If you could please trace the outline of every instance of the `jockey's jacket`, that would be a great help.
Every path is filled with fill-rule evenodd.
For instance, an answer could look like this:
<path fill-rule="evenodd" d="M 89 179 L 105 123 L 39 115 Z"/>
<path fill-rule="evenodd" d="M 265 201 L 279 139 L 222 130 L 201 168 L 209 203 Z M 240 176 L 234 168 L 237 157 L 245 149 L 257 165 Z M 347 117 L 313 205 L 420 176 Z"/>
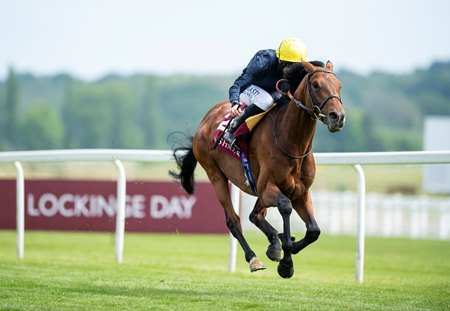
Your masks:
<path fill-rule="evenodd" d="M 261 50 L 256 53 L 242 73 L 235 81 L 229 90 L 229 101 L 239 100 L 240 95 L 246 88 L 252 84 L 261 87 L 269 93 L 271 93 L 276 90 L 275 86 L 277 81 L 282 78 L 282 68 L 279 64 L 278 59 L 276 56 L 276 51 L 272 49 L 268 49 L 264 50 Z"/>
<path fill-rule="evenodd" d="M 269 93 L 276 101 L 280 95 L 276 90 L 276 85 L 277 81 L 283 78 L 283 69 L 276 56 L 276 51 L 273 49 L 267 49 L 265 50 L 261 50 L 256 53 L 242 73 L 234 82 L 229 91 L 229 99 L 231 103 L 235 100 L 239 100 L 241 94 L 248 86 L 253 85 L 259 86 Z M 322 67 L 326 66 L 320 61 L 310 61 L 313 65 Z M 306 74 L 306 70 L 300 73 L 299 82 Z"/>

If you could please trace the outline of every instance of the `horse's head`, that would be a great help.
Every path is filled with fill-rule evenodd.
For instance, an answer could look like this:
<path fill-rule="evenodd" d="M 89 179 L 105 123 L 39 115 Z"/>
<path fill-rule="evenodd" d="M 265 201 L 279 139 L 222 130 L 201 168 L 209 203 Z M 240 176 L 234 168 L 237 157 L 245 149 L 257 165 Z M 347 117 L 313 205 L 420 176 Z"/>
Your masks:
<path fill-rule="evenodd" d="M 333 72 L 333 65 L 331 61 L 327 61 L 325 68 L 315 66 L 308 62 L 303 62 L 302 64 L 307 73 L 306 76 L 295 92 L 294 97 L 303 99 L 304 105 L 298 100 L 297 106 L 309 112 L 312 118 L 321 120 L 328 128 L 330 132 L 340 131 L 343 127 L 345 123 L 345 113 L 340 96 L 340 92 L 342 84 Z"/>

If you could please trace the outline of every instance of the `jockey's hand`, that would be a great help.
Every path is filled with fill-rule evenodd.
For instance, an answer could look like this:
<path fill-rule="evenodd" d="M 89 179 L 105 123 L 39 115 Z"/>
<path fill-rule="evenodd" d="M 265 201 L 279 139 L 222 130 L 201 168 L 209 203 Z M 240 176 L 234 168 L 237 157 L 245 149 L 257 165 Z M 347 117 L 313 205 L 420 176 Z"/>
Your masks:
<path fill-rule="evenodd" d="M 237 101 L 233 101 L 231 109 L 230 114 L 233 118 L 236 117 L 242 113 L 241 104 L 241 103 Z"/>

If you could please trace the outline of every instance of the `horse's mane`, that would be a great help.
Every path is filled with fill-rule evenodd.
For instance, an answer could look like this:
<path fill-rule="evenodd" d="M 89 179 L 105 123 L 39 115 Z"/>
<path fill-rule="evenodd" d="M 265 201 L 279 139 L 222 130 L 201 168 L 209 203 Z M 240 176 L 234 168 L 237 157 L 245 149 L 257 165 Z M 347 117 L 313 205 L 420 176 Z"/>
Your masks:
<path fill-rule="evenodd" d="M 297 88 L 300 83 L 306 75 L 307 73 L 302 63 L 294 63 L 293 65 L 287 68 L 283 76 L 283 78 L 289 80 L 290 90 L 293 94 Z M 309 62 L 315 66 L 318 66 L 324 68 L 325 66 L 324 62 L 316 61 Z"/>

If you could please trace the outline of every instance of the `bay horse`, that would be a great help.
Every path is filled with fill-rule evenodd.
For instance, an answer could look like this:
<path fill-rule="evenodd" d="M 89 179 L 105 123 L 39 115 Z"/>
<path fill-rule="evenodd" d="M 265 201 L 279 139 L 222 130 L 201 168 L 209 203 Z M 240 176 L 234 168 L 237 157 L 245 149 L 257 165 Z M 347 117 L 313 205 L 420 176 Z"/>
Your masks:
<path fill-rule="evenodd" d="M 282 94 L 289 96 L 289 103 L 277 105 L 267 113 L 252 131 L 252 137 L 249 143 L 247 156 L 256 185 L 256 193 L 249 185 L 244 175 L 243 167 L 239 160 L 217 149 L 212 150 L 213 136 L 221 121 L 230 110 L 230 103 L 225 101 L 214 106 L 207 112 L 187 146 L 174 147 L 173 154 L 178 166 L 179 173 L 171 171 L 170 175 L 181 182 L 182 187 L 191 195 L 194 191 L 194 172 L 197 162 L 204 168 L 226 216 L 226 224 L 232 234 L 239 242 L 245 254 L 245 259 L 249 263 L 251 272 L 266 268 L 252 250 L 244 237 L 239 217 L 233 208 L 230 194 L 229 181 L 250 195 L 257 196 L 257 200 L 249 218 L 267 237 L 270 243 L 266 252 L 269 259 L 279 262 L 277 270 L 279 275 L 284 278 L 290 278 L 294 273 L 292 254 L 296 254 L 319 238 L 320 230 L 315 219 L 310 191 L 315 175 L 316 170 L 314 157 L 311 151 L 317 120 L 326 124 L 330 132 L 336 132 L 343 128 L 345 121 L 345 113 L 340 96 L 341 83 L 333 72 L 333 65 L 329 60 L 324 67 L 317 67 L 307 62 L 299 63 L 306 76 L 290 91 Z M 296 242 L 291 236 L 290 219 L 293 208 L 307 226 L 304 238 Z M 265 219 L 268 207 L 277 207 L 283 219 L 283 233 L 278 233 Z"/>

